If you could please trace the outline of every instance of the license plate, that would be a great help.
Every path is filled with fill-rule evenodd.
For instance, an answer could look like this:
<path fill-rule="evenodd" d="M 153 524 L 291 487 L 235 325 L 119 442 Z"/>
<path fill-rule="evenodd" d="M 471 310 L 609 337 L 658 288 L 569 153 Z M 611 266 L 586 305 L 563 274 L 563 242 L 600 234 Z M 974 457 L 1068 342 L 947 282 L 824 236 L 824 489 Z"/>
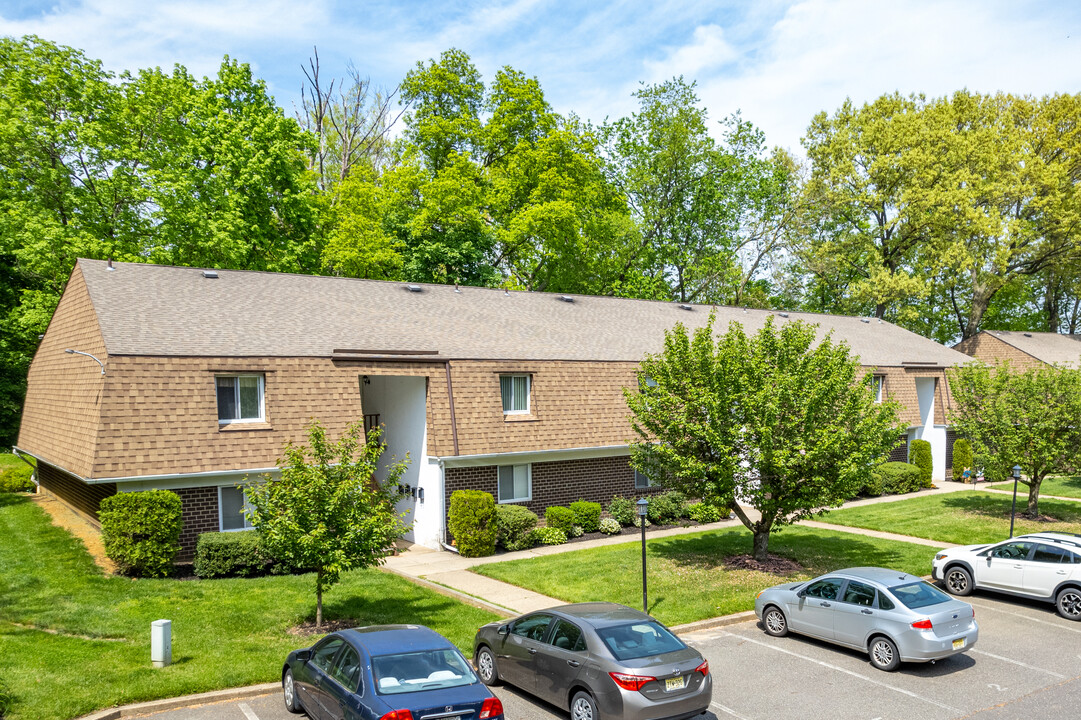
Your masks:
<path fill-rule="evenodd" d="M 959 649 L 965 647 L 965 638 L 958 638 L 953 641 L 952 645 L 954 649 Z"/>
<path fill-rule="evenodd" d="M 682 689 L 685 687 L 685 681 L 683 676 L 680 676 L 666 679 L 666 691 L 672 691 Z"/>

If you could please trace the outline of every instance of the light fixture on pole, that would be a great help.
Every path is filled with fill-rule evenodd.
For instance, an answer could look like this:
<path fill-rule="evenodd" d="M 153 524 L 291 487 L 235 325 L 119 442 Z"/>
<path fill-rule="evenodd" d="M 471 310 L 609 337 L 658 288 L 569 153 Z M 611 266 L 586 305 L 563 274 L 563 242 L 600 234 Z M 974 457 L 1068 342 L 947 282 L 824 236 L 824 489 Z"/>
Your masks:
<path fill-rule="evenodd" d="M 105 375 L 105 369 L 104 365 L 101 360 L 89 353 L 72 349 L 66 349 L 63 351 L 67 354 L 75 354 L 84 356 L 89 357 L 97 362 L 101 368 L 101 375 Z"/>
<path fill-rule="evenodd" d="M 1019 465 L 1015 465 L 1012 469 L 1012 474 L 1014 481 L 1013 500 L 1011 514 L 1010 537 L 1014 537 L 1014 525 L 1016 510 L 1017 489 L 1018 483 L 1020 477 L 1021 469 Z"/>
<path fill-rule="evenodd" d="M 646 553 L 645 525 L 648 512 L 649 501 L 645 498 L 641 498 L 636 503 L 639 521 L 641 528 L 642 562 L 643 605 L 643 612 L 648 613 L 647 590 Z"/>

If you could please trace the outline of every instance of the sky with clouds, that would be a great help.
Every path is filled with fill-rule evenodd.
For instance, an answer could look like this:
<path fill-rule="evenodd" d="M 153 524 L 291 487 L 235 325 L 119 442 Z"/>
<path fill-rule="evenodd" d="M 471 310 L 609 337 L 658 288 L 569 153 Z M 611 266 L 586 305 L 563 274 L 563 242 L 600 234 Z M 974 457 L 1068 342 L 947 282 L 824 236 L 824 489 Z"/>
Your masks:
<path fill-rule="evenodd" d="M 961 88 L 1037 95 L 1081 92 L 1081 3 L 1077 0 L 819 0 L 559 2 L 540 0 L 419 1 L 245 0 L 0 0 L 0 35 L 35 35 L 83 50 L 115 71 L 181 64 L 197 75 L 214 74 L 224 54 L 251 64 L 287 113 L 298 103 L 303 66 L 317 45 L 325 74 L 341 75 L 350 61 L 376 85 L 393 87 L 414 64 L 453 46 L 468 52 L 486 79 L 505 64 L 538 78 L 553 107 L 598 122 L 633 111 L 632 93 L 641 81 L 656 82 L 678 75 L 696 81 L 705 106 L 716 120 L 738 110 L 766 132 L 767 142 L 799 151 L 799 140 L 815 112 L 835 110 L 848 96 L 859 104 L 891 91 L 944 95 Z"/>

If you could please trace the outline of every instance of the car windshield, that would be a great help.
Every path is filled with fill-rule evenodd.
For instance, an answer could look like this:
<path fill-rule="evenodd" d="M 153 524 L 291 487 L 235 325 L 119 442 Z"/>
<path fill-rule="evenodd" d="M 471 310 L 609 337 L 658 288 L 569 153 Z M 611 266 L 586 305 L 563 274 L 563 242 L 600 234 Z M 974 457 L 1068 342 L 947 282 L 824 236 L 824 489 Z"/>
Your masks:
<path fill-rule="evenodd" d="M 920 581 L 902 585 L 891 587 L 890 592 L 902 603 L 911 610 L 950 601 L 951 597 L 926 582 Z"/>
<path fill-rule="evenodd" d="M 653 656 L 684 649 L 686 646 L 663 626 L 653 621 L 646 621 L 598 629 L 597 633 L 616 659 L 625 660 Z"/>
<path fill-rule="evenodd" d="M 468 685 L 478 681 L 465 658 L 455 649 L 436 650 L 377 656 L 372 658 L 372 666 L 377 692 L 381 694 L 398 694 Z"/>

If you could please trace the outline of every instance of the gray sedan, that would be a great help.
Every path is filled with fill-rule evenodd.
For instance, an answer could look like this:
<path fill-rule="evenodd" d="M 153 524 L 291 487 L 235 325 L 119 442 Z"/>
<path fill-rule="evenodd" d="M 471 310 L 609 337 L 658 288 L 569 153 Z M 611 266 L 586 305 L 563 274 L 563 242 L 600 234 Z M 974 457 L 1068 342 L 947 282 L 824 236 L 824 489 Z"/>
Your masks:
<path fill-rule="evenodd" d="M 782 584 L 763 591 L 756 597 L 755 612 L 767 633 L 779 637 L 791 631 L 867 652 L 873 665 L 885 671 L 895 670 L 902 661 L 923 662 L 938 660 L 967 650 L 977 642 L 978 630 L 972 605 L 952 598 L 916 576 L 882 568 L 861 567 L 842 570 L 808 581 Z"/>
<path fill-rule="evenodd" d="M 475 637 L 474 656 L 481 681 L 491 686 L 502 680 L 570 712 L 573 720 L 679 720 L 706 712 L 711 700 L 712 682 L 707 661 L 649 615 L 615 603 L 584 603 L 551 608 L 502 623 L 491 623 L 480 628 Z"/>

